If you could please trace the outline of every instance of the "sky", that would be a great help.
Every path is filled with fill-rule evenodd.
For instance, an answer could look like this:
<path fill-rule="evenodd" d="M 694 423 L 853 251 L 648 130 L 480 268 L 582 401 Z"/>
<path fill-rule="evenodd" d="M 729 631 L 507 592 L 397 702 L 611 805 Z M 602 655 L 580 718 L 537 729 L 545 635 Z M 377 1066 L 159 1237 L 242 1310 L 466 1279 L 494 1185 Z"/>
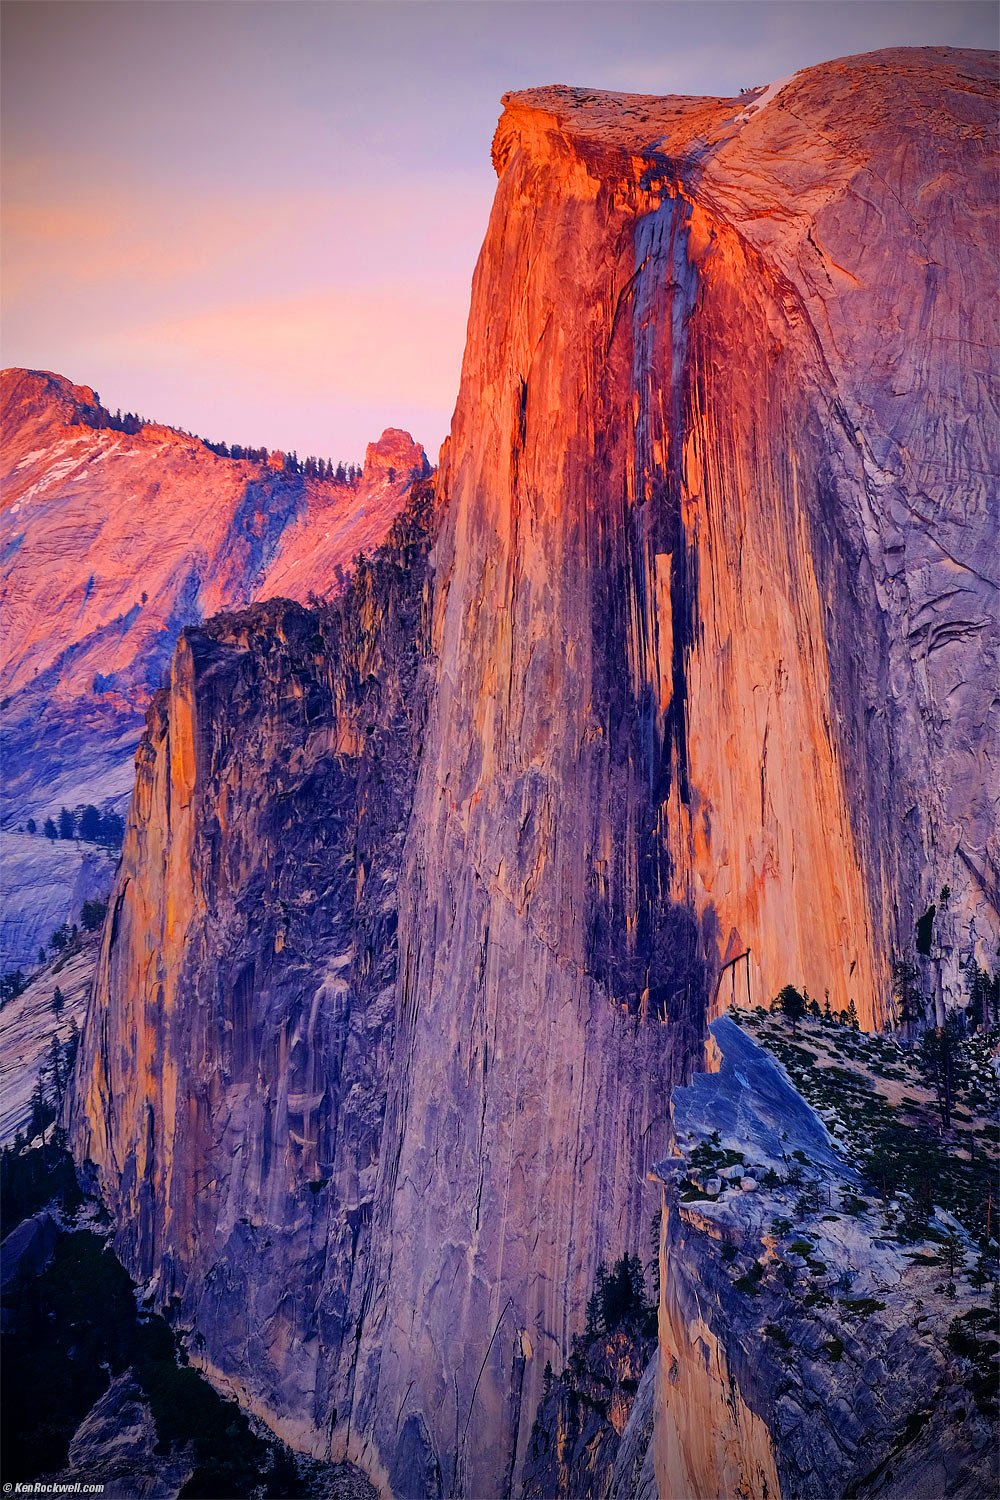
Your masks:
<path fill-rule="evenodd" d="M 503 92 L 553 82 L 638 92 L 731 95 L 829 58 L 894 45 L 996 46 L 998 16 L 991 0 L 608 0 L 495 0 L 6 0 L 2 7 L 1 363 L 53 370 L 97 389 L 103 401 L 214 439 L 353 460 L 387 425 L 407 428 L 435 460 L 456 400 L 473 270 L 496 187 L 489 152 Z"/>

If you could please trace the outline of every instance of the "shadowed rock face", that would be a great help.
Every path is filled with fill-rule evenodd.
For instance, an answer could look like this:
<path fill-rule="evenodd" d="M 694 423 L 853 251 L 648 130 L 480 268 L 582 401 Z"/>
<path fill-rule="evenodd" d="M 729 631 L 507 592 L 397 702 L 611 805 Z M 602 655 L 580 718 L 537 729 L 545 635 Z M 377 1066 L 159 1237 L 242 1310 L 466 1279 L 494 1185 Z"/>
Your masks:
<path fill-rule="evenodd" d="M 373 564 L 363 564 L 343 598 L 313 612 L 281 600 L 184 632 L 168 689 L 155 699 L 137 759 L 136 790 L 81 1051 L 72 1129 L 79 1158 L 94 1160 L 118 1227 L 115 1247 L 137 1278 L 154 1281 L 160 1303 L 177 1297 L 181 1323 L 196 1330 L 191 1354 L 302 1447 L 320 1447 L 351 1376 L 364 1279 L 356 1269 L 367 1241 L 393 1035 L 396 923 L 394 892 L 412 789 L 425 692 L 421 665 L 429 496 L 424 487 Z"/>
<path fill-rule="evenodd" d="M 508 1495 L 517 1489 L 547 1359 L 562 1367 L 601 1261 L 645 1248 L 658 1197 L 646 1174 L 670 1141 L 669 1094 L 700 1058 L 706 1018 L 731 997 L 761 1002 L 790 980 L 875 1024 L 888 1016 L 890 956 L 911 947 L 914 923 L 946 882 L 953 892 L 926 964 L 939 999 L 954 987 L 971 931 L 996 935 L 988 722 L 994 594 L 986 475 L 996 471 L 984 362 L 990 261 L 992 64 L 979 54 L 926 50 L 878 54 L 817 67 L 752 100 L 648 99 L 556 88 L 509 96 L 494 144 L 499 193 L 475 279 L 461 392 L 442 464 L 428 643 L 434 678 L 425 730 L 416 729 L 403 681 L 423 649 L 363 594 L 340 646 L 295 613 L 230 620 L 185 639 L 141 755 L 132 823 L 79 1078 L 76 1149 L 99 1163 L 129 1266 L 181 1296 L 209 1366 L 298 1443 L 351 1456 L 396 1495 Z M 361 795 L 373 745 L 398 757 L 371 867 L 348 830 L 372 805 Z M 338 664 L 368 650 L 367 688 L 405 727 L 382 742 L 368 738 Z M 398 938 L 372 938 L 359 906 L 374 877 Z M 318 1039 L 338 1025 L 358 1040 L 345 1053 Z M 752 1448 L 773 1480 L 768 1434 L 755 1428 Z M 628 1473 L 649 1469 L 629 1446 Z"/>

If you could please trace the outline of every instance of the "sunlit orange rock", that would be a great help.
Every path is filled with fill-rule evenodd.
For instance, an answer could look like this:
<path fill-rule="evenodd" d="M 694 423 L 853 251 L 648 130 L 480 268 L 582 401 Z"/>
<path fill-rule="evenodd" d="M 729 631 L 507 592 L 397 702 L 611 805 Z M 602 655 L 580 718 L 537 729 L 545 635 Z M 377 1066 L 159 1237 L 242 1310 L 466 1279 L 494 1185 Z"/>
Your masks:
<path fill-rule="evenodd" d="M 996 742 L 989 735 L 996 619 L 994 530 L 989 508 L 997 431 L 988 387 L 995 82 L 993 58 L 931 49 L 874 54 L 807 70 L 776 90 L 741 100 L 647 99 L 557 87 L 508 96 L 494 144 L 498 194 L 474 284 L 462 385 L 441 474 L 445 522 L 437 545 L 434 638 L 439 674 L 415 801 L 400 908 L 400 1024 L 372 1246 L 382 1292 L 364 1325 L 353 1424 L 373 1433 L 371 1450 L 390 1471 L 406 1440 L 441 1461 L 445 1489 L 477 1497 L 503 1491 L 497 1451 L 524 1452 L 544 1364 L 565 1359 L 601 1259 L 644 1244 L 653 1209 L 643 1171 L 663 1131 L 668 1090 L 699 1044 L 706 1008 L 767 1001 L 789 981 L 875 1025 L 891 1016 L 891 959 L 914 951 L 914 923 L 947 884 L 951 893 L 921 980 L 927 993 L 957 992 L 975 921 L 983 959 L 995 943 Z"/>
<path fill-rule="evenodd" d="M 647 99 L 557 87 L 508 96 L 494 144 L 498 198 L 475 277 L 461 391 L 439 473 L 432 583 L 394 559 L 386 602 L 362 595 L 350 652 L 286 619 L 228 619 L 189 638 L 144 746 L 126 853 L 81 1056 L 74 1147 L 97 1163 L 129 1267 L 180 1303 L 212 1374 L 304 1449 L 353 1457 L 391 1494 L 489 1497 L 516 1493 L 547 1362 L 560 1369 L 583 1322 L 598 1263 L 647 1249 L 660 1195 L 648 1172 L 670 1149 L 670 1091 L 703 1060 L 706 1018 L 729 1002 L 763 1003 L 789 981 L 875 1025 L 889 1018 L 891 958 L 913 952 L 915 920 L 936 904 L 920 982 L 939 1005 L 960 986 L 959 957 L 997 941 L 994 742 L 989 739 L 996 601 L 989 476 L 997 471 L 986 381 L 992 268 L 994 63 L 978 54 L 924 49 L 841 60 L 742 99 Z M 698 1418 L 726 1402 L 731 1361 L 713 1334 L 704 1374 L 687 1367 L 656 1469 L 704 1496 L 729 1483 L 774 1493 L 770 1435 L 742 1401 L 718 1434 Z M 413 685 L 432 678 L 427 719 L 410 717 L 395 739 L 400 787 L 378 858 L 352 844 L 342 772 L 364 817 L 386 792 L 368 734 L 409 699 L 396 664 L 406 658 Z M 379 937 L 350 914 L 375 878 L 386 926 Z M 386 632 L 409 613 L 422 650 L 416 665 Z M 396 974 L 392 1013 L 373 1005 L 370 971 Z M 163 944 L 183 979 L 153 969 Z M 696 1326 L 660 1326 L 679 1349 Z"/>

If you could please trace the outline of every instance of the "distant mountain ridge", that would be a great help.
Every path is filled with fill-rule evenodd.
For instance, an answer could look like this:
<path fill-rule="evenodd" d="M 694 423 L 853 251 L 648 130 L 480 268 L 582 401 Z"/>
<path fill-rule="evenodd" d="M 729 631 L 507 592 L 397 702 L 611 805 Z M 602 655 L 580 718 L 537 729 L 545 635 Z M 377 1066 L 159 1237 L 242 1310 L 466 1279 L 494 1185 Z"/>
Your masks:
<path fill-rule="evenodd" d="M 323 477 L 279 453 L 251 459 L 223 456 L 204 440 L 150 421 L 129 432 L 105 423 L 96 391 L 49 372 L 13 369 L 0 372 L 0 489 L 0 606 L 4 621 L 0 668 L 5 786 L 2 825 L 5 829 L 83 803 L 124 805 L 133 780 L 132 760 L 149 703 L 184 627 L 226 610 L 279 594 L 301 601 L 339 591 L 356 555 L 380 544 L 415 480 L 430 472 L 425 453 L 409 434 L 390 428 L 368 448 L 363 471 L 353 484 Z M 35 918 L 16 907 L 18 887 L 40 885 L 9 870 L 3 932 L 10 938 L 12 914 L 17 936 L 3 943 L 5 968 L 34 958 L 38 935 L 72 914 L 49 905 Z M 6 841 L 5 862 L 20 863 L 27 840 Z"/>

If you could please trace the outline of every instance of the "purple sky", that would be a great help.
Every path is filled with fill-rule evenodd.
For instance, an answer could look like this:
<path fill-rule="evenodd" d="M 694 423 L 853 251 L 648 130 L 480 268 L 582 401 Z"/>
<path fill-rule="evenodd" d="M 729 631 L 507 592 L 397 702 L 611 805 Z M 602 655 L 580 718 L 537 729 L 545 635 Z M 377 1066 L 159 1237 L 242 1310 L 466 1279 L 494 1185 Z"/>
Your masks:
<path fill-rule="evenodd" d="M 810 0 L 632 4 L 361 0 L 127 0 L 117 3 L 7 0 L 3 8 L 3 364 L 51 369 L 97 388 L 104 401 L 216 438 L 355 459 L 386 424 L 408 427 L 435 458 L 456 397 L 471 278 L 495 187 L 488 151 L 502 91 L 551 82 L 659 93 L 732 94 L 828 58 L 890 45 L 996 45 L 996 7 L 959 0 Z"/>

